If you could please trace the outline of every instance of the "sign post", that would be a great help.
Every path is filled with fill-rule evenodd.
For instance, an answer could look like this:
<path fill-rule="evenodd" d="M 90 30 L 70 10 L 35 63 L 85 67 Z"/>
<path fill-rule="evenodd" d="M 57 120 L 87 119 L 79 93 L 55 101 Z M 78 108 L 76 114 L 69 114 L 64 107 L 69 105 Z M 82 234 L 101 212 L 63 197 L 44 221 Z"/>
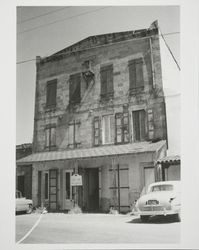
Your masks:
<path fill-rule="evenodd" d="M 75 188 L 75 205 L 77 204 L 78 206 L 78 186 L 82 186 L 82 176 L 78 174 L 73 174 L 71 177 L 71 186 L 74 186 Z"/>

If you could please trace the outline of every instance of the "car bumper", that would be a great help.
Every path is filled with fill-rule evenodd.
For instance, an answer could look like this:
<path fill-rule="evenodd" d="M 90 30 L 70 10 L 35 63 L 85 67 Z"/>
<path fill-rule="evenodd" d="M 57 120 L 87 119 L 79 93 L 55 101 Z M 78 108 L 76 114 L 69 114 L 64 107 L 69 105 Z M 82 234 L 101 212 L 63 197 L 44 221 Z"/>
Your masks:
<path fill-rule="evenodd" d="M 134 211 L 134 215 L 146 215 L 151 216 L 162 215 L 166 216 L 167 215 L 172 215 L 180 213 L 180 209 L 181 208 L 177 207 L 174 209 L 169 209 L 169 210 L 165 208 L 161 209 L 163 210 L 151 211 L 142 211 L 138 209 Z"/>

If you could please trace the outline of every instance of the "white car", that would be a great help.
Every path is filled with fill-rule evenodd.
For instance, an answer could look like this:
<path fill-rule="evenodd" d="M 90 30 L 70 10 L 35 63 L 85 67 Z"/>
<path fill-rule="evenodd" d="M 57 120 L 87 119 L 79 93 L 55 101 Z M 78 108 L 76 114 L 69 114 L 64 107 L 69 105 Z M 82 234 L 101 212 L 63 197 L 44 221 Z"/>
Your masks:
<path fill-rule="evenodd" d="M 179 221 L 180 221 L 180 211 L 181 207 L 180 194 L 180 181 L 165 181 L 161 182 L 158 182 L 150 184 L 148 188 L 147 194 L 144 195 L 139 198 L 136 203 L 135 208 L 135 214 L 136 214 L 140 215 L 140 219 L 144 222 L 147 222 L 148 220 L 151 216 L 160 215 L 174 215 L 175 218 Z"/>
<path fill-rule="evenodd" d="M 22 197 L 22 193 L 20 191 L 16 190 L 16 214 L 17 212 L 21 212 L 23 211 L 27 213 L 31 213 L 32 212 L 33 204 L 32 200 L 28 199 L 27 199 L 24 197 Z"/>

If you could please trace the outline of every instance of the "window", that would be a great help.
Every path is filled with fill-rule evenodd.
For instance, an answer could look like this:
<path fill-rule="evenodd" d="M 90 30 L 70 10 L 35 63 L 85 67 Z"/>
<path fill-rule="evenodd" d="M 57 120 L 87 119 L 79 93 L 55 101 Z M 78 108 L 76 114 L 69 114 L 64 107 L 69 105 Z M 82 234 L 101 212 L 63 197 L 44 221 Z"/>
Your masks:
<path fill-rule="evenodd" d="M 128 112 L 124 113 L 116 113 L 115 118 L 116 139 L 116 144 L 125 143 L 129 142 L 129 116 Z"/>
<path fill-rule="evenodd" d="M 81 125 L 80 121 L 73 121 L 73 122 L 69 124 L 68 131 L 68 147 L 71 148 L 76 148 L 81 144 L 80 141 L 80 123 Z"/>
<path fill-rule="evenodd" d="M 70 76 L 69 87 L 69 100 L 70 104 L 79 104 L 81 100 L 81 74 L 79 73 L 77 74 L 75 74 Z"/>
<path fill-rule="evenodd" d="M 100 138 L 100 118 L 98 117 L 94 117 L 93 125 L 94 137 L 93 135 L 94 140 L 93 142 L 94 146 L 99 146 L 101 141 Z"/>
<path fill-rule="evenodd" d="M 48 173 L 45 173 L 45 199 L 47 200 L 49 197 L 49 178 Z"/>
<path fill-rule="evenodd" d="M 137 110 L 139 111 L 134 111 L 132 112 L 133 118 L 133 137 L 134 141 L 141 141 L 145 140 L 145 111 L 143 110 Z"/>
<path fill-rule="evenodd" d="M 56 146 L 56 127 L 54 126 L 47 126 L 45 130 L 45 147 L 49 149 L 50 150 L 54 149 Z"/>
<path fill-rule="evenodd" d="M 135 91 L 139 89 L 143 90 L 142 89 L 144 88 L 143 71 L 143 61 L 140 57 L 139 59 L 137 59 L 129 61 L 129 87 L 131 91 Z"/>
<path fill-rule="evenodd" d="M 113 86 L 113 65 L 108 65 L 110 66 L 105 66 L 101 68 L 100 72 L 101 84 L 101 98 L 104 99 L 110 99 L 108 98 L 113 97 L 113 91 L 114 93 Z"/>
<path fill-rule="evenodd" d="M 107 144 L 114 143 L 114 116 L 112 115 L 107 115 L 102 117 L 102 144 Z"/>
<path fill-rule="evenodd" d="M 56 102 L 57 88 L 57 81 L 55 78 L 54 80 L 48 81 L 47 84 L 46 99 L 46 107 L 51 108 L 49 107 L 54 107 L 56 106 Z"/>

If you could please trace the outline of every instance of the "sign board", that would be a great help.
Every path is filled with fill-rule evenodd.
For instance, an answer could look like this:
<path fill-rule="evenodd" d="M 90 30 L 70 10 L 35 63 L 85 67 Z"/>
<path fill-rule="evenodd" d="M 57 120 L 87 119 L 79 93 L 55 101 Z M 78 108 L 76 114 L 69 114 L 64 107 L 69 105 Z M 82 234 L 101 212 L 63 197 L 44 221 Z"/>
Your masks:
<path fill-rule="evenodd" d="M 82 186 L 82 176 L 78 174 L 75 174 L 71 176 L 71 186 Z"/>

